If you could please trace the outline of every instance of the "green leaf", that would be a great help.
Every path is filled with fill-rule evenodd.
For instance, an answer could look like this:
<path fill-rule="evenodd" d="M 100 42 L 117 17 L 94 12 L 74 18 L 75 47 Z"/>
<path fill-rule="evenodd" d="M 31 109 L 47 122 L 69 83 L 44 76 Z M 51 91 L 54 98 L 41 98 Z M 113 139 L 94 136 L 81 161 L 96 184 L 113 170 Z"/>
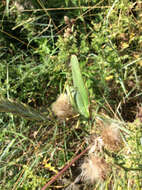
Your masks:
<path fill-rule="evenodd" d="M 80 113 L 81 114 L 87 118 L 89 118 L 89 105 L 88 94 L 86 89 L 84 83 L 80 69 L 77 57 L 75 56 L 77 55 L 73 55 L 72 54 L 71 59 L 72 74 L 74 87 L 75 88 L 77 93 L 76 92 L 75 100 L 78 110 Z"/>
<path fill-rule="evenodd" d="M 6 7 L 5 12 L 6 10 L 6 15 L 9 16 L 9 6 L 10 0 L 6 0 Z"/>
<path fill-rule="evenodd" d="M 16 115 L 23 117 L 29 120 L 43 121 L 47 119 L 41 114 L 39 112 L 28 106 L 23 104 L 23 103 L 16 102 L 6 99 L 7 100 L 2 99 L 1 101 L 0 99 L 0 112 L 9 112 Z"/>

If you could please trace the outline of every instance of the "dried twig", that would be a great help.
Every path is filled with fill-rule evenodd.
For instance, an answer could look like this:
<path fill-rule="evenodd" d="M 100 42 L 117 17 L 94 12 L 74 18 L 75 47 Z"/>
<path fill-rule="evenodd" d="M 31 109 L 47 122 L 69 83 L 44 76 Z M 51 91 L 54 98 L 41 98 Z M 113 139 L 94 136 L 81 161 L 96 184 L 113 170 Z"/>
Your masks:
<path fill-rule="evenodd" d="M 59 178 L 70 166 L 74 163 L 84 154 L 89 150 L 89 147 L 88 147 L 84 150 L 78 155 L 74 158 L 73 159 L 70 163 L 65 166 L 57 175 L 53 176 L 49 182 L 45 185 L 44 186 L 41 190 L 47 190 L 45 189 L 51 185 L 51 184 L 57 180 L 57 178 Z"/>

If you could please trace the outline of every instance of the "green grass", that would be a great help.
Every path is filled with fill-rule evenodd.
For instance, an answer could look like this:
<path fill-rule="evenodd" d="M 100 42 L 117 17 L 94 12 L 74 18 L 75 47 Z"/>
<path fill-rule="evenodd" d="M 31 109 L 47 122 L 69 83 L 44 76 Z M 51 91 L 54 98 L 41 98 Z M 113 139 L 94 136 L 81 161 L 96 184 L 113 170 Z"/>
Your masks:
<path fill-rule="evenodd" d="M 86 1 L 65 0 L 62 3 L 58 1 L 54 2 L 50 1 L 48 3 L 42 0 L 30 1 L 16 1 L 16 5 L 10 0 L 0 2 L 0 86 L 0 111 L 5 111 L 0 114 L 0 189 L 16 190 L 33 190 L 40 189 L 70 161 L 78 154 L 90 145 L 90 139 L 94 133 L 99 138 L 103 123 L 98 122 L 98 117 L 102 118 L 107 116 L 110 122 L 114 122 L 119 123 L 123 138 L 124 144 L 124 148 L 116 154 L 104 150 L 102 154 L 111 166 L 112 172 L 108 179 L 102 184 L 98 183 L 91 185 L 82 183 L 81 188 L 85 190 L 102 189 L 118 189 L 138 190 L 142 188 L 142 150 L 141 111 L 137 109 L 142 103 L 142 58 L 141 54 L 142 42 L 141 1 L 122 0 L 118 1 L 98 1 L 94 0 Z M 65 92 L 68 87 L 72 90 L 74 81 L 70 61 L 71 55 L 76 55 L 79 63 L 79 65 L 85 86 L 88 92 L 89 106 L 89 118 L 87 112 L 87 119 L 81 115 L 77 115 L 73 118 L 60 122 L 52 112 L 51 107 L 52 103 L 56 100 L 59 94 Z M 62 189 L 73 182 L 78 175 L 78 171 L 82 161 L 87 155 L 86 153 L 58 179 L 47 189 Z M 64 16 L 75 19 L 69 26 L 64 23 Z M 64 37 L 67 28 L 71 28 L 71 32 L 68 37 Z"/>

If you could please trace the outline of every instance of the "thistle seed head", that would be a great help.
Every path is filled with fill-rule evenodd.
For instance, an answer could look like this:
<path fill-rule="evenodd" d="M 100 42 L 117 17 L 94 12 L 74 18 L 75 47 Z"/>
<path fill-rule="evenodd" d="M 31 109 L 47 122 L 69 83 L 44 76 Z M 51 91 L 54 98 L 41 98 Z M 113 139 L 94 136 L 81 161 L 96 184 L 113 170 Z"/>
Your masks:
<path fill-rule="evenodd" d="M 57 99 L 52 105 L 52 110 L 54 113 L 59 119 L 63 119 L 63 120 L 70 117 L 74 115 L 74 112 L 71 104 L 69 100 L 69 96 L 68 98 L 67 94 L 61 94 Z"/>
<path fill-rule="evenodd" d="M 117 152 L 120 151 L 121 147 L 122 148 L 123 143 L 119 128 L 116 126 L 118 125 L 112 124 L 109 126 L 104 127 L 101 135 L 102 137 L 105 148 L 106 148 L 111 151 L 113 152 Z"/>
<path fill-rule="evenodd" d="M 84 179 L 87 182 L 92 184 L 97 181 L 104 181 L 107 177 L 110 171 L 110 167 L 109 166 L 103 158 L 97 156 L 91 155 L 90 158 L 89 158 L 83 163 L 81 167 L 82 171 L 81 176 L 83 181 Z"/>
<path fill-rule="evenodd" d="M 64 21 L 66 25 L 69 25 L 70 24 L 70 20 L 68 16 L 64 16 Z"/>

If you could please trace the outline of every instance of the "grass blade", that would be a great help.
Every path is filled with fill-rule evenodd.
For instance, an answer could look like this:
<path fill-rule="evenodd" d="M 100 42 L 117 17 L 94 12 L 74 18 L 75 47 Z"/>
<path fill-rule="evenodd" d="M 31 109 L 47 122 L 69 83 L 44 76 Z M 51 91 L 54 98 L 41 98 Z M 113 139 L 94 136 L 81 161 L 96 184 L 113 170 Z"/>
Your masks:
<path fill-rule="evenodd" d="M 0 112 L 9 112 L 16 115 L 23 117 L 30 120 L 43 121 L 46 119 L 46 118 L 37 111 L 30 107 L 18 102 L 19 103 L 9 100 L 0 100 Z"/>

